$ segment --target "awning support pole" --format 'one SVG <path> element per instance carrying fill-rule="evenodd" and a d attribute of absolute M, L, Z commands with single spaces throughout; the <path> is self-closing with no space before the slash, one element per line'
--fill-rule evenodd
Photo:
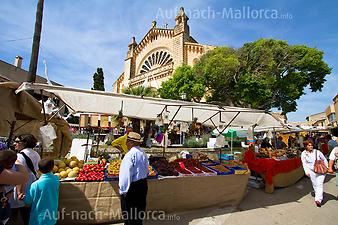
<path fill-rule="evenodd" d="M 206 121 L 210 120 L 219 113 L 220 113 L 220 111 L 216 113 L 215 114 L 204 121 L 202 123 L 203 125 Z"/>
<path fill-rule="evenodd" d="M 167 127 L 164 131 L 164 138 L 163 136 L 164 140 L 164 144 L 163 153 L 163 157 L 165 157 L 166 147 L 167 139 L 166 141 L 167 132 L 168 128 Z M 172 123 L 179 111 L 181 109 L 182 105 L 181 104 L 175 113 L 173 117 L 169 123 L 168 126 Z M 162 114 L 164 110 L 160 113 Z M 166 105 L 165 110 L 167 107 Z"/>
<path fill-rule="evenodd" d="M 100 137 L 101 132 L 101 128 L 100 126 L 98 133 L 97 143 L 96 154 L 97 158 L 98 156 L 99 149 Z"/>
<path fill-rule="evenodd" d="M 11 127 L 10 126 L 10 131 L 9 136 L 7 142 L 7 146 L 9 147 L 11 143 L 14 132 L 14 128 L 15 128 L 16 121 L 14 121 L 11 123 L 8 121 L 9 122 Z"/>
<path fill-rule="evenodd" d="M 40 90 L 41 96 L 41 102 L 42 100 L 41 105 L 43 109 L 43 112 L 45 125 L 47 125 L 46 112 L 45 111 L 44 102 L 43 89 Z"/>
<path fill-rule="evenodd" d="M 182 106 L 179 106 L 179 107 L 175 113 L 173 117 L 169 123 L 169 125 L 172 123 L 178 113 Z"/>
<path fill-rule="evenodd" d="M 14 130 L 14 132 L 15 132 L 29 123 L 33 121 L 31 120 L 27 122 Z"/>
<path fill-rule="evenodd" d="M 64 107 L 66 106 L 64 105 L 63 105 L 51 116 L 48 120 L 48 122 L 51 121 L 52 118 L 58 114 L 56 113 L 59 113 L 63 108 Z"/>
<path fill-rule="evenodd" d="M 241 112 L 237 112 L 237 113 L 232 119 L 226 126 L 222 131 L 221 133 L 223 133 L 225 129 L 229 127 L 231 123 L 235 120 L 240 113 Z"/>

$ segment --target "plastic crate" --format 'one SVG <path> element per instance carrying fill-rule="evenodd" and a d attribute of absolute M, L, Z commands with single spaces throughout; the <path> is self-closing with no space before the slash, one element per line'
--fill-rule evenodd
<path fill-rule="evenodd" d="M 230 167 L 231 169 L 238 170 L 246 170 L 248 169 L 238 166 L 233 166 L 235 167 Z"/>
<path fill-rule="evenodd" d="M 214 171 L 218 174 L 216 175 L 225 175 L 234 174 L 235 172 L 236 171 L 232 169 L 220 164 L 215 164 L 215 165 L 207 166 L 208 169 L 209 167 L 209 169 Z M 213 168 L 214 167 L 211 167 L 216 165 L 218 165 L 223 167 L 227 169 L 228 170 L 227 172 L 223 172 L 219 171 L 218 170 Z"/>
<path fill-rule="evenodd" d="M 217 162 L 210 160 L 206 161 L 201 162 L 201 165 L 206 167 L 210 165 L 214 165 L 218 163 Z"/>
<path fill-rule="evenodd" d="M 181 173 L 180 171 L 176 171 L 179 173 L 179 176 L 184 177 L 189 177 L 196 176 L 194 174 L 189 171 L 190 170 L 184 169 L 189 173 Z"/>
<path fill-rule="evenodd" d="M 205 166 L 202 165 L 202 167 L 203 167 L 210 171 L 211 172 L 206 172 L 202 170 L 206 177 L 207 176 L 216 176 L 217 174 L 218 173 L 214 171 Z"/>
<path fill-rule="evenodd" d="M 219 158 L 219 159 L 224 160 L 234 160 L 234 155 L 232 154 L 221 154 Z"/>
<path fill-rule="evenodd" d="M 204 172 L 196 167 L 192 168 L 201 172 L 200 173 L 196 173 L 191 170 L 190 168 L 186 168 L 186 170 L 187 170 L 193 174 L 195 176 L 205 176 Z"/>
<path fill-rule="evenodd" d="M 247 168 L 244 168 L 240 166 L 235 166 L 233 167 L 229 167 L 235 171 L 235 174 L 241 175 L 246 174 L 249 172 Z"/>
<path fill-rule="evenodd" d="M 119 176 L 116 176 L 108 175 L 107 171 L 105 169 L 104 176 L 104 181 L 115 181 L 119 180 Z"/>

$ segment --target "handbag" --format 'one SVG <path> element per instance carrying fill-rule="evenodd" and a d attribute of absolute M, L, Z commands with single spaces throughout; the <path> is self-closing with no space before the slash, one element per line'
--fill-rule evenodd
<path fill-rule="evenodd" d="M 320 174 L 326 174 L 328 170 L 328 169 L 324 163 L 325 162 L 321 159 L 317 159 L 317 150 L 315 150 L 315 156 L 314 169 L 313 169 L 315 173 Z"/>

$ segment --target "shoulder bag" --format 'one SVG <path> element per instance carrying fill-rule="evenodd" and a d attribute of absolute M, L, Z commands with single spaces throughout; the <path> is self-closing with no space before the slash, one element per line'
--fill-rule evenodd
<path fill-rule="evenodd" d="M 315 151 L 315 156 L 314 169 L 313 169 L 315 173 L 320 174 L 326 174 L 328 170 L 328 169 L 324 163 L 325 162 L 321 159 L 317 159 L 317 150 L 313 150 Z"/>

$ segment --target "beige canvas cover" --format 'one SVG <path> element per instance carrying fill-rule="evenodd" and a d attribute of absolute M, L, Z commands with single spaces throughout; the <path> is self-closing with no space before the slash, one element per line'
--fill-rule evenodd
<path fill-rule="evenodd" d="M 212 126 L 217 126 L 231 123 L 231 126 L 248 127 L 253 125 L 265 127 L 283 127 L 282 123 L 266 111 L 247 108 L 220 106 L 208 104 L 174 100 L 136 96 L 99 91 L 77 89 L 66 87 L 52 86 L 41 84 L 24 83 L 18 88 L 17 93 L 26 90 L 43 90 L 58 96 L 61 100 L 67 104 L 74 113 L 96 113 L 112 115 L 118 115 L 121 110 L 125 117 L 153 120 L 155 120 L 160 113 L 167 112 L 168 120 L 174 119 L 178 121 L 192 122 L 197 117 L 197 121 Z"/>
<path fill-rule="evenodd" d="M 19 84 L 14 82 L 4 82 L 0 84 L 0 107 L 1 111 L 0 116 L 0 136 L 8 137 L 12 125 L 15 121 L 14 132 L 14 136 L 27 133 L 32 134 L 40 141 L 39 128 L 45 124 L 43 114 L 41 113 L 42 109 L 41 104 L 32 96 L 26 92 L 15 93 L 15 91 L 19 86 Z M 71 140 L 68 123 L 64 119 L 54 117 L 49 121 L 54 126 L 58 138 L 53 141 L 53 150 L 57 155 L 64 156 L 67 154 L 71 146 Z"/>

